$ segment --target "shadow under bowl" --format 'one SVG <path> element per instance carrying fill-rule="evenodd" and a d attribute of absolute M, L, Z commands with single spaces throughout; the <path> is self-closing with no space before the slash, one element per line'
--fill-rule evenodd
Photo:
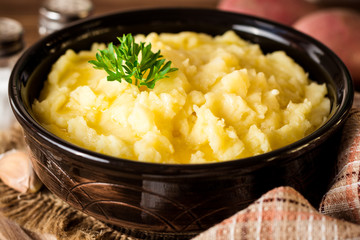
<path fill-rule="evenodd" d="M 132 229 L 135 234 L 150 234 L 178 238 L 189 238 L 243 209 L 270 189 L 280 186 L 290 186 L 301 192 L 316 208 L 333 177 L 342 126 L 352 105 L 353 93 L 352 81 L 346 68 L 336 55 L 323 45 L 315 40 L 288 27 L 258 18 L 244 15 L 208 9 L 150 9 L 116 13 L 86 20 L 70 26 L 43 38 L 25 52 L 17 63 L 10 78 L 9 89 L 10 100 L 15 116 L 23 128 L 32 156 L 32 163 L 37 174 L 48 189 L 75 208 L 105 222 L 121 228 Z M 189 165 L 159 164 L 139 162 L 107 156 L 72 145 L 49 132 L 37 122 L 32 113 L 31 104 L 38 97 L 53 63 L 70 48 L 76 51 L 90 48 L 93 42 L 111 42 L 124 33 L 176 32 L 185 31 L 204 32 L 213 35 L 223 34 L 226 30 L 233 30 L 243 38 L 260 45 L 264 53 L 283 50 L 307 71 L 311 79 L 321 83 L 326 83 L 331 104 L 331 113 L 328 121 L 312 134 L 290 145 L 262 155 L 220 163 Z"/>

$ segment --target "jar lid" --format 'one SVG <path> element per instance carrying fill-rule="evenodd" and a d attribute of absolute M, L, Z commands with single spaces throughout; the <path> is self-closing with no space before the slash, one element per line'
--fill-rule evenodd
<path fill-rule="evenodd" d="M 45 35 L 62 28 L 67 24 L 73 21 L 82 19 L 87 17 L 91 15 L 93 9 L 93 5 L 91 0 L 45 0 L 39 10 L 39 32 L 41 35 Z"/>
<path fill-rule="evenodd" d="M 0 56 L 6 56 L 14 54 L 22 50 L 24 46 L 23 37 L 23 28 L 21 24 L 17 21 L 13 19 L 10 18 L 0 17 Z"/>

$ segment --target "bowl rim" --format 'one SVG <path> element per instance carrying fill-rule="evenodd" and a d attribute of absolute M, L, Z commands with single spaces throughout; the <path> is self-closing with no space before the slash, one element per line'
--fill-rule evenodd
<path fill-rule="evenodd" d="M 163 170 L 172 170 L 176 169 L 184 172 L 201 170 L 206 169 L 211 169 L 215 166 L 220 169 L 231 165 L 252 166 L 280 161 L 286 156 L 295 156 L 297 151 L 314 146 L 315 143 L 323 141 L 322 136 L 327 133 L 336 131 L 344 122 L 351 109 L 354 91 L 351 77 L 349 72 L 345 65 L 335 53 L 323 44 L 315 39 L 297 30 L 290 27 L 273 21 L 250 15 L 225 11 L 216 9 L 179 7 L 181 8 L 163 7 L 161 8 L 150 8 L 122 11 L 109 13 L 85 19 L 72 24 L 39 40 L 24 52 L 17 62 L 11 74 L 9 82 L 9 96 L 10 104 L 15 116 L 21 125 L 25 125 L 30 129 L 32 134 L 40 137 L 59 150 L 63 150 L 68 151 L 75 156 L 72 160 L 81 164 L 87 163 L 101 167 L 110 168 L 118 168 L 126 165 L 139 171 L 139 170 L 164 173 Z M 243 18 L 270 25 L 275 28 L 295 34 L 304 40 L 314 44 L 321 49 L 339 66 L 345 79 L 342 98 L 338 107 L 327 121 L 319 128 L 305 137 L 297 141 L 280 148 L 258 155 L 245 158 L 216 162 L 193 164 L 157 163 L 149 162 L 145 162 L 114 157 L 83 148 L 64 140 L 42 127 L 29 113 L 23 103 L 21 93 L 17 86 L 20 76 L 20 72 L 21 66 L 25 64 L 31 54 L 42 47 L 45 43 L 66 32 L 80 27 L 85 24 L 98 21 L 118 15 L 129 14 L 135 14 L 145 12 L 155 12 L 157 11 L 179 11 L 191 13 L 202 13 L 213 14 Z M 83 158 L 81 161 L 77 157 Z"/>

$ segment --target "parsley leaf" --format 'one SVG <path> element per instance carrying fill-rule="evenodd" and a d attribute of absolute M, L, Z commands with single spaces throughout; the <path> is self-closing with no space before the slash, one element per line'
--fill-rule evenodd
<path fill-rule="evenodd" d="M 121 82 L 123 80 L 138 87 L 145 86 L 150 89 L 154 88 L 156 82 L 161 79 L 169 77 L 165 74 L 179 70 L 176 68 L 171 68 L 171 61 L 166 61 L 160 53 L 160 50 L 155 53 L 151 51 L 151 43 L 145 44 L 144 42 L 136 43 L 132 35 L 130 34 L 124 35 L 121 37 L 116 38 L 120 41 L 120 46 L 114 46 L 112 42 L 108 44 L 107 48 L 96 53 L 96 60 L 89 61 L 89 63 L 93 64 L 95 69 L 102 69 L 106 71 L 108 75 L 107 78 L 108 81 L 117 81 Z"/>

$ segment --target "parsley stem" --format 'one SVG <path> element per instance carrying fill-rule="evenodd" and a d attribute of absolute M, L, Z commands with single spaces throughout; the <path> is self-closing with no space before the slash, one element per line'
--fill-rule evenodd
<path fill-rule="evenodd" d="M 112 42 L 108 44 L 107 49 L 99 50 L 96 54 L 96 60 L 89 61 L 89 63 L 93 64 L 95 69 L 105 70 L 108 74 L 107 79 L 109 81 L 117 81 L 121 82 L 123 80 L 138 87 L 145 86 L 150 89 L 154 88 L 156 82 L 161 79 L 166 78 L 168 73 L 178 70 L 177 68 L 171 68 L 171 61 L 166 61 L 161 54 L 160 50 L 155 53 L 151 51 L 151 43 L 140 42 L 140 44 L 136 43 L 133 36 L 130 34 L 124 35 L 121 37 L 116 38 L 120 41 L 120 46 L 114 46 Z M 135 80 L 133 84 L 133 79 Z"/>

